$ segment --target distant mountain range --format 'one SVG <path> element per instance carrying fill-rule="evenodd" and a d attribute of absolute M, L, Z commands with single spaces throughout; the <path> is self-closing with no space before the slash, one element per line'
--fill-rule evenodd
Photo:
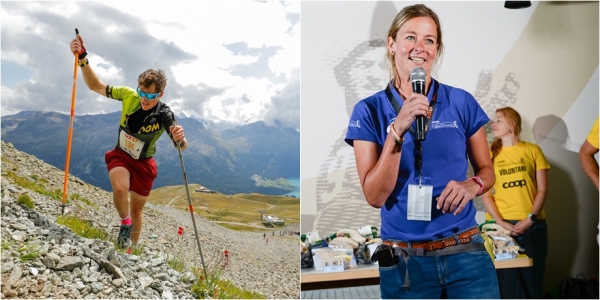
<path fill-rule="evenodd" d="M 268 179 L 285 178 L 299 178 L 300 168 L 300 139 L 299 132 L 292 128 L 283 127 L 279 124 L 268 126 L 262 122 L 257 122 L 219 131 L 207 129 L 200 121 L 192 118 L 178 118 L 178 123 L 184 127 L 188 145 L 186 150 L 182 152 L 188 182 L 202 184 L 208 188 L 225 194 L 246 193 L 254 192 L 270 195 L 286 194 L 287 190 L 271 187 L 257 187 L 251 177 L 256 174 Z M 6 142 L 11 142 L 17 149 L 35 156 L 54 166 L 64 170 L 70 116 L 54 112 L 24 111 L 17 114 L 1 117 L 1 139 Z M 85 181 L 108 191 L 112 191 L 103 155 L 115 146 L 117 137 L 120 112 L 105 114 L 76 116 L 73 131 L 69 172 Z M 178 153 L 168 138 L 167 134 L 163 134 L 157 143 L 157 151 L 154 157 L 158 167 L 158 175 L 153 188 L 171 185 L 180 185 L 184 182 Z"/>
<path fill-rule="evenodd" d="M 224 130 L 231 129 L 248 124 L 248 122 L 235 122 L 225 121 L 215 122 L 211 120 L 204 119 L 195 117 L 189 117 L 198 120 L 204 127 L 212 131 L 214 131 L 219 132 Z M 178 120 L 179 119 L 188 117 L 189 116 L 181 115 L 183 116 L 177 115 Z"/>

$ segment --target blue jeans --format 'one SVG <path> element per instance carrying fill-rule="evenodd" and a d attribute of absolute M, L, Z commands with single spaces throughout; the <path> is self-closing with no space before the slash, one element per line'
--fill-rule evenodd
<path fill-rule="evenodd" d="M 484 249 L 442 256 L 411 256 L 408 260 L 408 268 L 410 284 L 410 290 L 403 288 L 404 281 L 407 265 L 401 258 L 399 264 L 389 267 L 379 267 L 380 277 L 380 289 L 382 299 L 395 298 L 399 299 L 416 298 L 500 298 L 497 279 L 494 265 L 488 252 Z M 471 243 L 483 243 L 483 238 L 479 234 L 472 237 Z"/>

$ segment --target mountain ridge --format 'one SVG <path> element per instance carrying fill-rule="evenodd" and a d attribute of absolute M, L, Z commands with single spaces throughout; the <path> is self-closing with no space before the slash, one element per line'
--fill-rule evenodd
<path fill-rule="evenodd" d="M 179 124 L 184 127 L 189 146 L 182 154 L 189 183 L 201 183 L 211 189 L 227 194 L 254 192 L 269 195 L 281 195 L 290 191 L 283 189 L 257 186 L 251 178 L 254 174 L 273 179 L 299 177 L 299 132 L 292 128 L 269 126 L 262 122 L 257 122 L 219 131 L 214 131 L 207 128 L 199 121 L 193 118 L 178 118 Z M 24 111 L 16 114 L 2 117 L 2 140 L 13 143 L 20 150 L 33 155 L 56 167 L 64 170 L 70 116 L 61 113 L 48 111 Z M 115 146 L 117 137 L 120 111 L 106 114 L 75 116 L 69 172 L 92 184 L 107 190 L 111 190 L 108 174 L 104 160 L 104 154 Z M 183 178 L 177 150 L 173 147 L 167 135 L 163 134 L 157 143 L 157 151 L 155 155 L 158 171 L 154 187 L 183 184 Z"/>

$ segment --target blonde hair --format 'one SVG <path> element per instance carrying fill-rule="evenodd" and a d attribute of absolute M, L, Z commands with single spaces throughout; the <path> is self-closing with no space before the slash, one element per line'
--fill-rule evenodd
<path fill-rule="evenodd" d="M 404 7 L 395 17 L 388 31 L 387 39 L 391 38 L 395 41 L 398 32 L 405 23 L 410 20 L 417 17 L 428 17 L 432 19 L 436 25 L 437 33 L 437 41 L 438 45 L 437 54 L 437 58 L 435 64 L 439 64 L 444 51 L 444 47 L 440 22 L 436 13 L 432 10 L 423 4 L 418 4 Z M 388 51 L 386 51 L 386 55 L 390 68 L 390 78 L 394 78 L 396 73 L 395 70 L 394 56 Z"/>
<path fill-rule="evenodd" d="M 506 107 L 502 108 L 496 109 L 496 113 L 502 114 L 507 121 L 511 126 L 513 133 L 518 137 L 521 131 L 521 119 L 520 115 L 517 111 L 510 107 Z M 502 143 L 501 139 L 497 138 L 492 142 L 490 149 L 491 149 L 492 154 L 491 156 L 492 164 L 496 156 L 500 153 L 502 147 Z"/>

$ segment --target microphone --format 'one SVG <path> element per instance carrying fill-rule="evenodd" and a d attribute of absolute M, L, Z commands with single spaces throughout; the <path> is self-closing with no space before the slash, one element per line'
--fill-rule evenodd
<path fill-rule="evenodd" d="M 427 77 L 425 70 L 421 67 L 416 67 L 411 70 L 410 75 L 410 80 L 412 84 L 412 88 L 414 93 L 418 93 L 425 96 L 426 75 Z M 425 140 L 425 129 L 424 131 L 425 123 L 425 115 L 420 115 L 416 117 L 416 132 L 415 130 L 416 139 L 420 141 Z"/>

